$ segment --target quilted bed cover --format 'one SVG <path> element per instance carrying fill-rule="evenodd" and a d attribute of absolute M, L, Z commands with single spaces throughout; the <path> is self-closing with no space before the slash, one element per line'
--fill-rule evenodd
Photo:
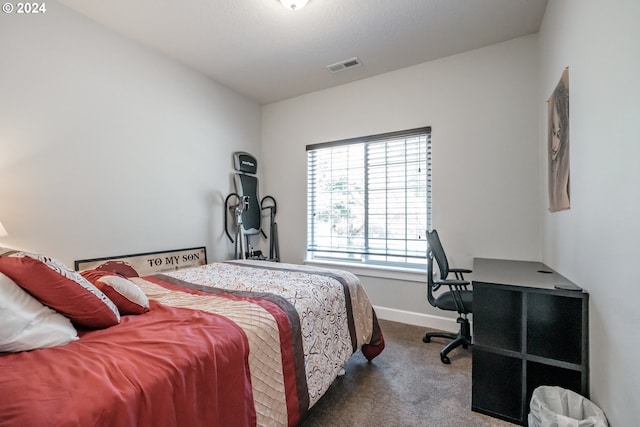
<path fill-rule="evenodd" d="M 357 278 L 349 272 L 296 265 L 255 261 L 230 261 L 134 279 L 151 300 L 151 310 L 143 315 L 123 316 L 120 324 L 105 329 L 82 332 L 79 340 L 60 347 L 0 355 L 0 426 L 296 426 L 328 388 L 352 354 L 360 348 L 369 361 L 384 349 L 384 341 L 374 311 Z"/>

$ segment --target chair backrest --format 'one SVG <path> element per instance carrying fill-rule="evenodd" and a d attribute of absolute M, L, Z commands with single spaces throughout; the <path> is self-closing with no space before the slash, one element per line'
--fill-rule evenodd
<path fill-rule="evenodd" d="M 428 252 L 427 261 L 427 297 L 428 301 L 432 306 L 436 307 L 435 300 L 434 291 L 437 291 L 440 286 L 435 284 L 433 280 L 434 268 L 433 269 L 434 259 L 438 266 L 440 279 L 446 279 L 449 272 L 449 267 L 447 259 L 436 229 L 431 231 L 427 231 Z"/>
<path fill-rule="evenodd" d="M 435 285 L 433 279 L 434 272 L 433 267 L 433 253 L 429 249 L 427 259 L 427 297 L 428 301 L 432 306 L 436 307 L 434 292 L 434 287 Z"/>
<path fill-rule="evenodd" d="M 442 279 L 446 279 L 449 273 L 449 266 L 447 258 L 436 230 L 432 230 L 427 232 L 427 239 L 429 251 L 435 259 L 438 265 L 441 280 Z"/>

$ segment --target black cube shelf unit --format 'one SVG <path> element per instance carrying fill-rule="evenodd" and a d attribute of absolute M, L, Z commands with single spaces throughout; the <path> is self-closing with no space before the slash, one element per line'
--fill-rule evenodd
<path fill-rule="evenodd" d="M 525 426 L 529 408 L 529 402 L 534 388 L 543 385 L 554 385 L 575 391 L 589 398 L 588 294 L 560 275 L 538 262 L 475 258 L 473 269 L 473 356 L 472 379 L 472 410 Z"/>

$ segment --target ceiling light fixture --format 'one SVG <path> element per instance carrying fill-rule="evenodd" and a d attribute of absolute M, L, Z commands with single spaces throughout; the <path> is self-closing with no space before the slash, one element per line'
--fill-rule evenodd
<path fill-rule="evenodd" d="M 310 0 L 280 0 L 283 6 L 284 6 L 288 9 L 294 11 L 302 9 L 308 2 Z"/>

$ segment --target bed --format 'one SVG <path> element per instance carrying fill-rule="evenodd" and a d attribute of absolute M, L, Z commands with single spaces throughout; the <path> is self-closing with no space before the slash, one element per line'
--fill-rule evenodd
<path fill-rule="evenodd" d="M 65 344 L 31 350 L 0 353 L 0 426 L 279 426 L 299 424 L 313 405 L 321 398 L 351 356 L 373 359 L 384 349 L 384 340 L 373 309 L 356 276 L 344 271 L 262 261 L 230 261 L 140 277 L 116 278 L 118 273 L 92 270 L 79 274 L 45 257 L 12 253 L 0 256 L 0 272 L 48 306 L 52 306 L 50 294 L 24 284 L 36 274 L 40 288 L 50 269 L 86 287 L 88 282 L 97 286 L 105 280 L 124 280 L 133 283 L 146 303 L 132 307 L 133 314 L 121 314 L 115 325 L 110 312 L 90 327 L 85 326 L 87 313 L 70 312 L 78 306 L 69 296 L 57 301 L 56 312 L 72 319 L 78 336 Z M 121 312 L 128 313 L 118 300 L 125 292 L 110 298 L 91 289 L 92 296 L 101 299 L 101 303 L 116 301 Z M 67 283 L 56 283 L 55 299 Z M 33 258 L 37 259 L 38 270 L 33 268 Z"/>

